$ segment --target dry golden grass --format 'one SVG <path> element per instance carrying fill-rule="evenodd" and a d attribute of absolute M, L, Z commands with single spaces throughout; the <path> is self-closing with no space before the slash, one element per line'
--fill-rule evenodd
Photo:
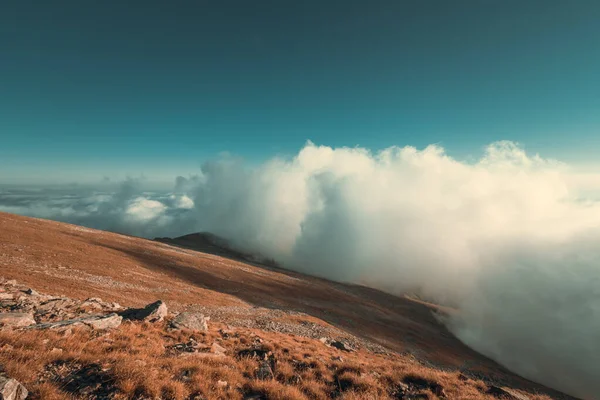
<path fill-rule="evenodd" d="M 239 329 L 225 339 L 214 324 L 208 332 L 169 331 L 164 323 L 155 325 L 127 322 L 117 329 L 106 333 L 76 329 L 68 335 L 53 331 L 0 331 L 0 363 L 10 375 L 22 382 L 31 391 L 31 398 L 48 400 L 111 397 L 117 399 L 240 399 L 253 394 L 269 399 L 382 399 L 393 398 L 395 388 L 399 383 L 408 379 L 420 379 L 442 386 L 447 399 L 493 399 L 484 393 L 488 386 L 479 380 L 460 377 L 458 373 L 444 372 L 424 366 L 411 359 L 397 355 L 378 355 L 363 351 L 347 353 L 329 347 L 316 340 L 281 334 Z M 261 359 L 237 355 L 242 351 L 255 348 L 271 352 L 276 362 L 273 377 L 263 380 L 255 376 Z M 178 353 L 169 349 L 171 345 L 189 342 L 191 338 L 201 345 L 210 346 L 216 342 L 226 349 L 226 355 L 221 357 L 208 353 Z M 424 390 L 432 400 L 439 398 L 430 390 Z M 532 399 L 542 400 L 550 397 L 532 395 Z"/>
<path fill-rule="evenodd" d="M 178 356 L 168 349 L 169 345 L 189 341 L 191 332 L 168 332 L 161 326 L 126 324 L 107 335 L 78 331 L 66 338 L 55 332 L 0 332 L 0 363 L 10 374 L 24 383 L 38 399 L 86 398 L 75 388 L 100 377 L 96 392 L 108 391 L 120 398 L 192 399 L 196 398 L 243 398 L 244 393 L 261 393 L 272 399 L 320 399 L 335 395 L 340 399 L 387 398 L 404 378 L 411 374 L 442 385 L 448 399 L 485 399 L 486 384 L 476 379 L 461 380 L 459 371 L 484 376 L 530 392 L 540 391 L 562 399 L 560 394 L 516 375 L 465 346 L 432 316 L 432 310 L 440 311 L 437 306 L 359 286 L 340 284 L 288 271 L 257 266 L 224 257 L 176 247 L 148 240 L 0 212 L 0 277 L 16 280 L 41 292 L 83 300 L 92 296 L 127 306 L 141 306 L 158 299 L 166 301 L 170 310 L 181 311 L 200 305 L 213 310 L 206 312 L 213 320 L 210 332 L 194 335 L 198 341 L 209 346 L 220 337 L 213 322 L 236 322 L 216 314 L 219 307 L 237 308 L 240 315 L 255 307 L 291 311 L 268 321 L 301 325 L 312 324 L 336 328 L 368 343 L 375 343 L 391 351 L 390 355 L 376 355 L 363 348 L 356 353 L 348 354 L 328 347 L 316 340 L 283 334 L 238 328 L 239 336 L 219 342 L 228 350 L 228 357 L 216 358 L 204 355 Z M 235 357 L 236 352 L 255 345 L 254 335 L 259 335 L 266 346 L 271 346 L 277 362 L 274 378 L 266 380 L 255 379 L 259 360 Z M 427 365 L 435 365 L 449 372 L 424 366 L 406 354 L 411 352 Z M 531 399 L 549 399 L 531 395 Z"/>

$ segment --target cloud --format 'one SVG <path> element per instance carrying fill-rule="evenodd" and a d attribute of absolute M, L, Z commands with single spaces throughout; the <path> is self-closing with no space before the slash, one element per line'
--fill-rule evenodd
<path fill-rule="evenodd" d="M 257 167 L 249 167 L 235 158 L 225 157 L 205 164 L 197 176 L 177 178 L 171 193 L 143 192 L 135 180 L 126 181 L 114 192 L 84 191 L 71 198 L 61 191 L 49 196 L 45 192 L 0 194 L 0 209 L 144 236 L 170 236 L 197 231 L 209 231 L 229 239 L 238 247 L 272 257 L 287 267 L 341 281 L 362 283 L 394 293 L 413 291 L 459 309 L 459 313 L 443 322 L 466 344 L 526 377 L 577 396 L 590 398 L 600 392 L 600 351 L 600 229 L 599 176 L 587 172 L 584 176 L 563 163 L 529 155 L 513 142 L 500 142 L 490 145 L 479 160 L 468 164 L 449 157 L 440 146 L 430 146 L 420 151 L 412 147 L 392 147 L 376 153 L 360 148 L 332 148 L 309 143 L 292 159 L 272 159 Z"/>

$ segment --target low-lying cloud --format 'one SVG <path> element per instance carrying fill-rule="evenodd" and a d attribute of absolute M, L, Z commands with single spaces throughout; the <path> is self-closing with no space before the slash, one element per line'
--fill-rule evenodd
<path fill-rule="evenodd" d="M 490 144 L 482 157 L 474 163 L 460 162 L 446 155 L 441 147 L 431 146 L 423 150 L 394 147 L 375 153 L 359 148 L 331 148 L 308 144 L 292 159 L 273 159 L 255 168 L 231 157 L 207 163 L 196 177 L 178 177 L 171 193 L 144 192 L 136 180 L 125 181 L 117 190 L 67 189 L 33 192 L 20 189 L 0 190 L 0 210 L 60 220 L 108 230 L 149 237 L 170 236 L 206 230 L 229 239 L 235 246 L 274 258 L 287 267 L 341 281 L 358 282 L 394 293 L 415 291 L 461 310 L 445 323 L 464 343 L 524 376 L 576 396 L 592 398 L 600 392 L 600 252 L 600 204 L 591 194 L 596 187 L 582 186 L 582 179 L 567 165 L 527 154 L 511 142 Z"/>

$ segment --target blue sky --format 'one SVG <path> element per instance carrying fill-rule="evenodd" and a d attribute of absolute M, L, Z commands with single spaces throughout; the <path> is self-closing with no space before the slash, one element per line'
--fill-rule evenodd
<path fill-rule="evenodd" d="M 0 20 L 0 181 L 98 180 L 105 176 L 142 173 L 155 179 L 195 171 L 203 161 L 226 151 L 257 163 L 274 155 L 293 155 L 307 140 L 331 146 L 361 146 L 377 150 L 392 145 L 424 146 L 437 142 L 458 158 L 477 156 L 486 144 L 498 140 L 520 141 L 527 150 L 573 163 L 594 164 L 600 149 L 600 3 L 593 1 L 351 1 L 176 1 L 172 2 L 72 1 L 40 2 L 10 0 L 1 5 Z"/>

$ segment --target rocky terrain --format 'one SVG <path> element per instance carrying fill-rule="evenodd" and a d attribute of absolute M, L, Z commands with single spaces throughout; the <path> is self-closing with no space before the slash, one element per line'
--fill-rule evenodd
<path fill-rule="evenodd" d="M 190 249 L 194 243 L 187 243 L 186 248 L 65 224 L 0 213 L 0 399 L 326 399 L 442 399 L 560 399 L 569 397 L 520 378 L 462 345 L 432 315 L 445 310 L 415 299 L 395 297 L 364 287 L 335 283 L 248 261 L 244 262 L 226 254 L 214 255 Z"/>

